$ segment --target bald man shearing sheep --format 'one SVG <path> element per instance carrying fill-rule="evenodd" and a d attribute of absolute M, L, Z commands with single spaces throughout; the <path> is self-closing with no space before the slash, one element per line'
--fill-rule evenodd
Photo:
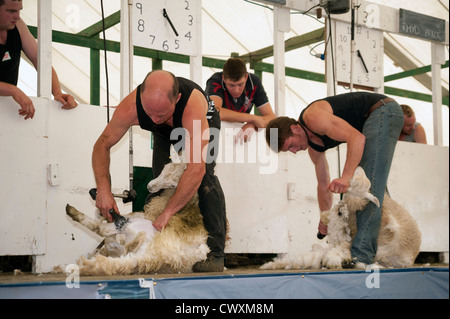
<path fill-rule="evenodd" d="M 152 224 L 159 232 L 166 226 L 170 218 L 180 210 L 198 192 L 200 209 L 204 220 L 205 228 L 209 234 L 207 243 L 210 250 L 207 260 L 194 265 L 193 270 L 197 272 L 212 272 L 223 271 L 226 230 L 226 215 L 224 195 L 219 181 L 214 172 L 215 162 L 217 155 L 218 134 L 214 134 L 220 129 L 220 117 L 214 105 L 200 87 L 190 80 L 175 76 L 169 72 L 160 70 L 149 73 L 142 84 L 121 101 L 116 109 L 112 118 L 93 147 L 92 163 L 97 186 L 96 205 L 102 215 L 110 219 L 109 209 L 119 212 L 112 193 L 109 168 L 110 164 L 110 149 L 121 139 L 131 126 L 139 124 L 142 129 L 153 131 L 153 176 L 157 177 L 166 163 L 170 162 L 170 145 L 183 148 L 187 156 L 187 167 L 180 180 L 176 191 L 159 217 Z"/>

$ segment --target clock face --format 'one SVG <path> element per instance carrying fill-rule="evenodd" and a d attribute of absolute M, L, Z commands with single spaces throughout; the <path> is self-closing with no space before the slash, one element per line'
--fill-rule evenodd
<path fill-rule="evenodd" d="M 198 53 L 196 44 L 198 35 L 196 31 L 200 16 L 197 9 L 200 4 L 199 0 L 139 0 L 133 3 L 133 45 L 157 50 L 194 56 Z"/>
<path fill-rule="evenodd" d="M 355 44 L 353 61 L 353 84 L 366 87 L 379 88 L 383 85 L 383 61 L 384 53 L 383 32 L 378 30 L 373 29 L 358 25 L 355 25 Z M 351 25 L 348 23 L 336 21 L 335 34 L 335 61 L 336 79 L 339 84 L 347 85 L 350 83 L 351 65 Z"/>

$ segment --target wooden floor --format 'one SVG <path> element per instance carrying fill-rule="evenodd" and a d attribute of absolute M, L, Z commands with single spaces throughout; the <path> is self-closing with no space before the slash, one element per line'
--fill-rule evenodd
<path fill-rule="evenodd" d="M 275 255 L 259 254 L 227 254 L 227 263 L 224 272 L 198 273 L 183 273 L 161 274 L 155 273 L 134 275 L 100 276 L 80 276 L 80 282 L 96 281 L 135 280 L 141 278 L 148 279 L 152 278 L 156 279 L 171 278 L 201 277 L 218 276 L 251 275 L 285 274 L 300 273 L 310 273 L 336 271 L 353 271 L 353 269 L 346 269 L 334 270 L 326 269 L 286 270 L 282 269 L 272 270 L 263 270 L 259 269 L 261 265 L 272 260 Z M 65 282 L 67 277 L 65 273 L 52 273 L 34 274 L 30 272 L 24 272 L 17 270 L 15 272 L 4 272 L 0 270 L 0 285 L 28 283 Z M 449 267 L 449 263 L 438 263 L 439 259 L 439 254 L 433 253 L 420 253 L 413 268 L 434 267 Z M 27 265 L 28 269 L 31 269 L 30 258 L 27 263 L 20 259 L 20 261 Z M 13 267 L 19 267 L 19 263 Z M 7 269 L 14 269 L 12 266 Z"/>
<path fill-rule="evenodd" d="M 254 267 L 245 267 L 241 268 L 227 269 L 222 272 L 198 273 L 153 274 L 128 275 L 110 276 L 81 276 L 80 281 L 100 281 L 123 280 L 132 280 L 142 278 L 153 278 L 157 279 L 164 278 L 201 277 L 206 276 L 222 276 L 245 275 L 251 275 L 277 273 L 287 273 L 310 272 L 313 270 L 261 270 Z M 54 274 L 50 273 L 44 274 L 20 273 L 15 275 L 12 273 L 0 273 L 0 284 L 10 284 L 34 282 L 65 282 L 67 276 L 64 274 Z M 328 270 L 314 270 L 314 271 L 330 271 Z"/>
<path fill-rule="evenodd" d="M 355 271 L 352 269 L 342 269 L 338 270 L 322 269 L 310 270 L 312 269 L 302 270 L 262 270 L 255 266 L 251 266 L 247 267 L 243 267 L 230 269 L 225 269 L 224 272 L 204 273 L 186 273 L 164 274 L 149 274 L 114 276 L 80 276 L 80 282 L 95 281 L 136 280 L 140 278 L 148 279 L 152 278 L 156 279 L 167 278 L 203 277 L 208 276 L 223 276 L 246 275 L 254 275 L 283 274 L 302 273 L 338 271 L 342 272 L 351 271 Z M 28 283 L 61 282 L 65 282 L 67 276 L 64 274 L 56 274 L 52 273 L 40 274 L 24 273 L 20 272 L 15 274 L 13 273 L 0 273 L 0 285 Z M 449 264 L 415 264 L 412 268 L 437 267 L 444 267 L 448 268 Z"/>

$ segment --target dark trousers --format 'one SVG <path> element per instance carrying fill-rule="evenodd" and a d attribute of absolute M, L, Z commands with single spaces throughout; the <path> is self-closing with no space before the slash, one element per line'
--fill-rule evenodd
<path fill-rule="evenodd" d="M 218 133 L 214 136 L 210 137 L 210 142 L 208 146 L 208 156 L 206 166 L 206 172 L 198 190 L 199 200 L 199 206 L 204 222 L 205 228 L 209 235 L 207 242 L 212 254 L 219 257 L 223 257 L 226 237 L 226 210 L 224 194 L 218 178 L 215 174 L 214 169 L 216 164 L 215 160 L 217 156 L 218 148 Z M 170 162 L 170 144 L 174 144 L 178 141 L 171 141 L 169 137 L 154 130 L 153 135 L 153 156 L 152 169 L 154 178 L 158 177 L 165 165 Z M 208 122 L 210 128 L 220 129 L 221 124 L 219 113 L 215 110 Z"/>

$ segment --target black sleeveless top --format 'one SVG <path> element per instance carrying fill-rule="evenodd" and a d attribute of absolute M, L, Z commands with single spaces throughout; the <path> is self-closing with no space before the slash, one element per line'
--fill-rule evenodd
<path fill-rule="evenodd" d="M 386 95 L 367 92 L 355 92 L 351 93 L 348 93 L 327 97 L 316 101 L 326 100 L 331 105 L 334 115 L 346 121 L 353 127 L 359 131 L 362 132 L 363 127 L 367 117 L 366 115 L 370 107 L 377 103 L 378 101 L 387 97 Z M 325 135 L 320 135 L 309 130 L 322 140 L 325 146 L 318 145 L 308 140 L 308 143 L 311 148 L 319 152 L 323 152 L 342 143 L 342 142 L 334 140 Z M 303 115 L 305 111 L 314 101 L 301 112 L 299 119 L 302 128 L 308 128 L 303 119 Z"/>
<path fill-rule="evenodd" d="M 169 137 L 172 130 L 176 128 L 182 127 L 182 117 L 187 103 L 193 90 L 196 89 L 203 93 L 208 101 L 208 98 L 202 88 L 194 82 L 190 80 L 180 77 L 176 77 L 179 83 L 179 93 L 181 93 L 180 100 L 177 102 L 173 116 L 173 127 L 166 124 L 160 125 L 156 125 L 151 119 L 145 112 L 141 103 L 140 90 L 141 85 L 138 86 L 136 96 L 136 103 L 138 119 L 140 127 L 145 130 L 162 133 L 165 136 Z"/>
<path fill-rule="evenodd" d="M 7 31 L 7 39 L 5 44 L 0 44 L 0 81 L 8 83 L 16 86 L 18 81 L 20 60 L 21 56 L 22 44 L 20 34 L 16 26 L 14 29 Z"/>

